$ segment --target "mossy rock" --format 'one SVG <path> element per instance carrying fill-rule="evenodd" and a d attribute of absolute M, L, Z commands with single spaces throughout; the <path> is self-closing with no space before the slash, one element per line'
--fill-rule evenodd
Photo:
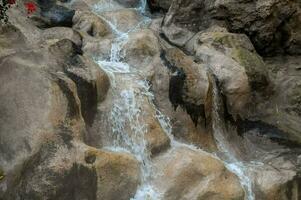
<path fill-rule="evenodd" d="M 245 48 L 250 50 L 254 50 L 254 48 L 252 44 L 247 36 L 243 34 L 236 34 L 225 32 L 209 32 L 202 35 L 202 39 L 201 39 L 204 43 L 205 41 L 213 43 L 211 44 L 218 47 L 235 48 Z"/>
<path fill-rule="evenodd" d="M 263 60 L 259 55 L 244 48 L 234 48 L 232 51 L 231 55 L 234 60 L 244 67 L 248 76 L 250 84 L 253 90 L 257 91 L 261 91 L 265 89 L 268 86 L 269 82 L 267 70 L 265 64 Z"/>

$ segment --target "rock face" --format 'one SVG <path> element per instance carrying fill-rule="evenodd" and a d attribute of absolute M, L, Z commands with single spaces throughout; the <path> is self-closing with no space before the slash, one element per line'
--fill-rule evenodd
<path fill-rule="evenodd" d="M 297 53 L 299 52 L 297 47 L 300 43 L 300 29 L 296 25 L 296 21 L 300 21 L 300 4 L 297 0 L 293 1 L 281 1 L 277 0 L 259 1 L 242 1 L 238 2 L 234 0 L 224 1 L 184 0 L 186 1 L 178 0 L 172 2 L 171 7 L 164 21 L 163 31 L 169 39 L 177 44 L 182 45 L 189 40 L 193 33 L 206 29 L 215 24 L 222 25 L 232 32 L 239 33 L 244 33 L 248 35 L 259 53 L 266 54 L 281 51 L 291 51 L 288 49 L 295 49 L 290 52 Z"/>

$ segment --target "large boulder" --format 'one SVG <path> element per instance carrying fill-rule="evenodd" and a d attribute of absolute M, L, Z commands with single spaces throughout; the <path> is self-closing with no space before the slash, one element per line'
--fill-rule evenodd
<path fill-rule="evenodd" d="M 297 24 L 300 24 L 300 2 L 296 0 L 292 1 L 268 0 L 270 1 L 242 1 L 238 2 L 235 0 L 224 1 L 186 0 L 174 0 L 164 21 L 164 25 L 163 30 L 167 37 L 173 42 L 179 45 L 183 45 L 187 41 L 188 41 L 193 33 L 206 29 L 214 24 L 222 25 L 232 32 L 244 33 L 248 35 L 259 53 L 265 54 L 273 52 L 284 51 L 287 49 L 296 49 L 297 51 L 293 52 L 289 50 L 290 53 L 298 53 L 298 50 L 295 47 L 299 45 L 300 41 L 300 31 Z M 293 43 L 289 42 L 293 40 L 295 41 Z"/>
<path fill-rule="evenodd" d="M 266 66 L 262 59 L 256 52 L 252 44 L 246 35 L 242 34 L 235 34 L 227 32 L 225 29 L 218 27 L 211 27 L 211 28 L 195 35 L 186 46 L 187 49 L 194 54 L 196 59 L 205 65 L 207 65 L 211 72 L 217 80 L 222 93 L 226 98 L 226 104 L 227 108 L 226 112 L 228 112 L 234 116 L 238 114 L 242 116 L 247 116 L 249 111 L 251 108 L 250 104 L 259 96 L 269 96 L 270 92 L 267 91 L 270 83 Z"/>
<path fill-rule="evenodd" d="M 50 141 L 42 145 L 38 151 L 26 160 L 21 167 L 20 172 L 16 172 L 12 175 L 13 179 L 7 190 L 4 194 L 4 199 L 22 199 L 26 200 L 39 199 L 90 199 L 105 199 L 112 200 L 116 198 L 126 200 L 134 196 L 140 181 L 140 169 L 137 160 L 128 154 L 100 151 L 87 146 L 81 143 L 66 139 L 61 139 L 57 141 Z M 69 141 L 63 146 L 64 140 Z"/>
<path fill-rule="evenodd" d="M 210 200 L 223 199 L 232 199 L 243 200 L 245 196 L 244 191 L 237 177 L 226 168 L 222 162 L 209 154 L 201 150 L 195 150 L 184 147 L 176 147 L 171 149 L 168 153 L 158 157 L 155 160 L 155 166 L 159 173 L 159 176 L 153 181 L 156 187 L 162 195 L 164 199 L 169 200 L 179 199 L 188 200 L 206 199 Z"/>
<path fill-rule="evenodd" d="M 156 104 L 163 113 L 170 118 L 170 122 L 172 126 L 172 134 L 178 139 L 194 144 L 211 151 L 215 149 L 215 143 L 213 137 L 209 132 L 211 99 L 211 81 L 206 71 L 205 66 L 195 63 L 191 57 L 185 55 L 181 50 L 175 48 L 171 48 L 162 51 L 160 57 L 156 57 L 150 65 L 153 66 L 153 75 L 149 77 L 152 84 L 152 91 L 154 91 Z"/>

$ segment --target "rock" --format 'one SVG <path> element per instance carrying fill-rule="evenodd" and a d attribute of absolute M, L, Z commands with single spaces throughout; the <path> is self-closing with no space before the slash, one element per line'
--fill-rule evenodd
<path fill-rule="evenodd" d="M 109 37 L 107 38 L 90 38 L 86 37 L 88 38 L 84 38 L 84 44 L 82 48 L 83 52 L 88 56 L 90 56 L 95 58 L 98 60 L 106 60 L 110 59 L 111 54 L 111 50 L 113 39 Z"/>
<path fill-rule="evenodd" d="M 64 57 L 62 65 L 64 65 L 64 71 L 68 77 L 72 79 L 77 86 L 77 92 L 79 97 L 81 101 L 81 108 L 83 117 L 88 125 L 92 125 L 96 112 L 98 103 L 104 100 L 106 96 L 108 90 L 110 86 L 110 81 L 106 73 L 95 63 L 89 58 L 85 56 L 77 55 L 77 49 L 70 40 L 65 39 L 56 43 L 50 47 L 50 51 L 55 55 Z"/>
<path fill-rule="evenodd" d="M 107 23 L 103 19 L 96 15 L 90 12 L 84 11 L 77 11 L 73 19 L 74 24 L 73 29 L 77 30 L 80 34 L 82 38 L 82 48 L 83 52 L 90 56 L 95 57 L 102 59 L 108 59 L 111 53 L 110 48 L 112 41 L 112 33 L 111 29 Z"/>
<path fill-rule="evenodd" d="M 152 84 L 152 90 L 155 95 L 155 100 L 156 104 L 163 113 L 170 118 L 170 122 L 172 126 L 172 134 L 179 140 L 183 140 L 201 147 L 207 150 L 212 151 L 216 149 L 214 140 L 208 129 L 210 122 L 210 99 L 211 95 L 210 88 L 210 82 L 206 72 L 203 66 L 196 63 L 189 57 L 179 50 L 174 48 L 166 50 L 165 54 L 161 54 L 161 57 L 155 58 L 151 65 L 154 67 L 154 75 L 149 78 Z M 181 69 L 186 75 L 183 85 L 177 89 L 176 87 L 177 83 L 171 83 L 172 79 L 176 77 L 173 71 L 176 69 Z M 207 116 L 205 116 L 205 110 L 208 109 L 207 112 Z M 182 93 L 178 92 L 182 90 Z M 178 105 L 179 107 L 175 109 Z"/>
<path fill-rule="evenodd" d="M 135 7 L 139 6 L 140 3 L 141 5 L 141 1 L 139 0 L 114 0 L 123 6 L 128 7 Z"/>
<path fill-rule="evenodd" d="M 273 57 L 265 59 L 266 65 L 270 75 L 272 84 L 274 85 L 273 93 L 271 97 L 265 101 L 259 102 L 256 109 L 257 114 L 251 119 L 261 120 L 275 127 L 283 132 L 287 139 L 300 143 L 301 141 L 300 122 L 301 124 L 300 113 L 300 96 L 301 98 L 300 83 L 301 85 L 300 78 L 301 74 L 298 68 L 301 63 L 300 57 L 295 57 L 289 56 L 287 57 Z"/>
<path fill-rule="evenodd" d="M 71 124 L 66 126 L 66 130 L 69 130 L 72 137 L 77 138 L 83 137 L 84 129 L 80 109 L 80 102 L 77 96 L 75 84 L 64 75 L 48 73 L 44 69 L 50 68 L 56 64 L 51 58 L 40 52 L 28 51 L 30 52 L 22 52 L 1 58 L 1 83 L 0 94 L 1 102 L 0 106 L 2 111 L 0 121 L 1 127 L 0 131 L 1 143 L 1 167 L 6 171 L 12 172 L 18 164 L 22 162 L 35 152 L 36 148 L 42 144 L 46 140 L 55 136 L 55 128 L 60 129 L 60 126 L 68 120 Z"/>
<path fill-rule="evenodd" d="M 8 54 L 10 54 L 18 49 L 21 49 L 26 43 L 27 42 L 25 37 L 20 30 L 16 27 L 12 25 L 6 25 L 0 27 L 0 56 L 4 56 Z"/>
<path fill-rule="evenodd" d="M 87 35 L 91 36 L 92 37 L 103 37 L 111 33 L 111 31 L 109 27 L 106 22 L 96 15 L 90 12 L 84 11 L 77 11 L 74 16 L 73 19 L 73 29 L 78 30 L 84 37 L 88 37 Z"/>
<path fill-rule="evenodd" d="M 288 199 L 296 199 L 300 198 L 300 194 L 298 193 L 301 183 L 300 176 L 297 171 L 300 169 L 300 163 L 299 166 L 296 162 L 296 156 L 301 153 L 292 151 L 282 155 L 272 156 L 272 154 L 267 155 L 264 159 L 268 159 L 268 163 L 255 166 L 252 167 L 249 172 L 249 177 L 251 177 L 254 184 L 256 199 L 273 199 L 277 200 Z"/>
<path fill-rule="evenodd" d="M 301 19 L 301 10 L 299 5 L 299 8 L 297 12 L 290 18 L 288 24 L 283 28 L 284 30 L 284 34 L 282 35 L 288 36 L 285 43 L 285 51 L 290 55 L 301 55 L 301 50 L 300 52 L 301 46 L 301 29 L 300 25 Z"/>
<path fill-rule="evenodd" d="M 43 38 L 42 42 L 44 43 L 53 44 L 63 39 L 68 39 L 72 41 L 76 46 L 81 47 L 82 43 L 82 40 L 80 34 L 73 30 L 73 29 L 65 27 L 52 27 L 54 28 L 50 28 L 43 30 L 42 35 L 41 37 Z"/>
<path fill-rule="evenodd" d="M 131 198 L 135 195 L 137 188 L 140 183 L 140 169 L 139 164 L 136 159 L 132 156 L 127 154 L 121 153 L 102 152 L 96 150 L 91 150 L 86 152 L 86 156 L 94 156 L 97 158 L 93 164 L 97 173 L 98 178 L 97 183 L 97 199 L 104 199 L 113 200 L 118 199 L 123 200 L 127 200 Z"/>
<path fill-rule="evenodd" d="M 234 115 L 239 114 L 242 116 L 247 116 L 250 108 L 250 103 L 255 101 L 257 93 L 264 97 L 271 95 L 267 91 L 270 83 L 266 67 L 261 57 L 257 55 L 248 37 L 242 34 L 234 34 L 226 32 L 222 29 L 216 27 L 199 33 L 187 44 L 187 48 L 194 54 L 197 60 L 208 66 L 217 79 L 223 95 L 226 97 L 226 103 L 228 112 Z"/>
<path fill-rule="evenodd" d="M 142 119 L 147 126 L 147 131 L 145 135 L 145 139 L 147 143 L 147 146 L 149 150 L 152 157 L 157 156 L 157 154 L 161 153 L 168 149 L 170 146 L 170 140 L 168 136 L 167 136 L 157 118 L 155 117 L 157 114 L 153 107 L 145 100 L 144 107 L 143 109 L 145 113 L 142 117 Z"/>
<path fill-rule="evenodd" d="M 58 145 L 59 141 L 47 143 L 41 146 L 40 150 L 25 162 L 19 174 L 15 174 L 13 183 L 14 187 L 9 187 L 9 189 L 5 194 L 5 199 L 16 199 L 20 198 L 25 200 L 46 198 L 49 199 L 74 199 L 78 198 L 85 199 L 116 199 L 116 195 L 121 195 L 120 199 L 129 199 L 134 196 L 135 192 L 140 181 L 140 171 L 138 162 L 132 156 L 125 154 L 100 151 L 86 146 L 84 144 L 71 141 L 70 146 Z"/>
<path fill-rule="evenodd" d="M 0 81 L 0 103 L 1 113 L 0 122 L 1 126 L 0 131 L 0 167 L 1 171 L 0 194 L 0 199 L 78 199 L 103 199 L 116 199 L 117 194 L 126 199 L 133 197 L 140 182 L 140 170 L 138 162 L 131 155 L 99 151 L 81 143 L 88 136 L 84 121 L 85 112 L 89 112 L 89 106 L 95 106 L 90 103 L 95 98 L 99 101 L 103 100 L 108 89 L 108 77 L 87 57 L 80 55 L 80 49 L 71 41 L 65 38 L 56 43 L 39 49 L 29 50 L 24 49 L 34 47 L 19 43 L 23 48 L 15 51 L 16 46 L 5 44 L 4 48 L 11 48 L 13 52 L 0 57 L 1 68 Z"/>
<path fill-rule="evenodd" d="M 38 15 L 32 19 L 36 21 L 36 25 L 41 28 L 46 28 L 58 26 L 71 27 L 72 27 L 72 19 L 75 13 L 75 11 L 60 5 L 52 4 L 54 5 L 46 3 L 48 4 L 44 7 L 41 7 L 41 11 L 40 16 Z"/>
<path fill-rule="evenodd" d="M 67 68 L 66 72 L 69 77 L 77 84 L 77 89 L 80 100 L 81 98 L 81 103 L 82 113 L 85 120 L 88 125 L 93 123 L 94 117 L 97 107 L 98 103 L 104 100 L 106 96 L 110 86 L 110 81 L 106 73 L 97 66 L 93 61 L 86 57 L 78 56 L 76 59 L 76 65 L 71 66 Z"/>
<path fill-rule="evenodd" d="M 138 12 L 137 10 L 128 8 L 126 9 L 122 9 L 111 11 L 109 11 L 101 13 L 102 16 L 107 20 L 112 23 L 114 27 L 116 27 L 117 30 L 121 32 L 128 32 L 135 28 L 139 26 L 141 24 L 139 24 L 142 17 Z"/>
<path fill-rule="evenodd" d="M 172 0 L 161 0 L 156 2 L 155 0 L 155 4 L 161 8 L 162 8 L 167 11 L 168 11 L 168 10 L 172 3 Z"/>
<path fill-rule="evenodd" d="M 131 65 L 135 67 L 140 68 L 143 70 L 151 61 L 156 54 L 158 55 L 160 51 L 160 45 L 158 40 L 156 36 L 152 31 L 148 29 L 143 29 L 145 30 L 141 30 L 138 32 L 134 32 L 129 35 L 129 39 L 128 40 L 124 45 L 122 51 L 125 61 Z"/>
<path fill-rule="evenodd" d="M 200 150 L 196 151 L 185 147 L 175 147 L 168 152 L 168 153 L 156 158 L 155 161 L 156 170 L 160 172 L 158 177 L 153 181 L 156 187 L 166 200 L 181 199 L 193 200 L 200 199 L 244 199 L 245 195 L 237 177 L 226 169 L 223 163 L 209 154 Z"/>
<path fill-rule="evenodd" d="M 194 33 L 204 30 L 213 25 L 221 25 L 225 27 L 231 32 L 240 33 L 244 33 L 249 36 L 259 54 L 269 54 L 269 53 L 285 51 L 283 44 L 292 39 L 295 38 L 295 43 L 299 43 L 299 37 L 295 37 L 297 33 L 299 34 L 299 30 L 297 26 L 291 25 L 290 21 L 296 19 L 300 22 L 300 18 L 294 16 L 299 16 L 300 10 L 298 1 L 296 0 L 288 2 L 284 1 L 274 0 L 255 2 L 244 1 L 238 2 L 236 0 L 224 1 L 206 1 L 200 0 L 196 1 L 190 0 L 174 0 L 164 21 L 164 25 L 163 30 L 166 36 L 173 42 L 178 45 L 182 45 L 189 40 Z"/>
<path fill-rule="evenodd" d="M 140 88 L 143 83 L 142 80 L 128 84 L 122 76 L 118 76 L 115 85 L 115 92 L 118 96 L 109 93 L 104 102 L 99 105 L 95 122 L 89 131 L 92 139 L 88 140 L 88 144 L 95 147 L 110 146 L 110 144 L 117 143 L 123 147 L 131 151 L 137 151 L 137 147 L 146 152 L 149 156 L 154 157 L 168 149 L 170 145 L 170 140 L 161 126 L 156 116 L 158 114 L 154 106 L 146 96 L 142 97 L 136 94 L 146 91 Z M 127 141 L 126 144 L 122 144 L 123 139 Z"/>

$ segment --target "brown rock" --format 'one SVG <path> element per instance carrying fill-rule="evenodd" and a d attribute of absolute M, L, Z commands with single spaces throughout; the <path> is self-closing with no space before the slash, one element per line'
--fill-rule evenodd
<path fill-rule="evenodd" d="M 189 200 L 204 199 L 212 200 L 221 199 L 244 199 L 244 191 L 241 186 L 237 177 L 226 169 L 222 162 L 213 157 L 209 154 L 200 150 L 197 151 L 189 149 L 186 147 L 175 147 L 166 154 L 156 158 L 155 162 L 156 170 L 158 170 L 160 175 L 154 181 L 155 185 L 163 195 L 164 199 L 168 200 L 179 199 L 185 199 Z"/>

